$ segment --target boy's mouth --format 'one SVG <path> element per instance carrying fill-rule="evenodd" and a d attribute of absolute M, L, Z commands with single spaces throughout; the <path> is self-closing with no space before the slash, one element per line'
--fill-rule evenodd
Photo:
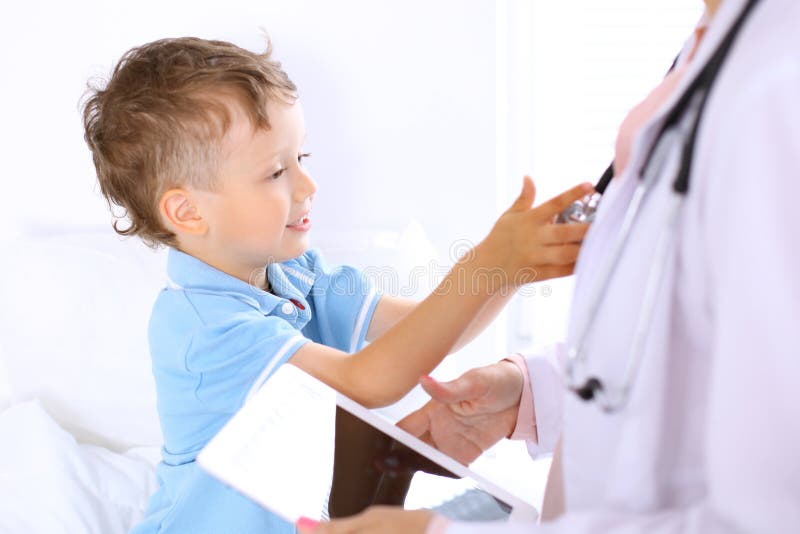
<path fill-rule="evenodd" d="M 309 216 L 309 214 L 305 214 L 296 220 L 288 224 L 287 227 L 296 230 L 302 231 L 306 231 L 310 229 L 311 223 Z"/>

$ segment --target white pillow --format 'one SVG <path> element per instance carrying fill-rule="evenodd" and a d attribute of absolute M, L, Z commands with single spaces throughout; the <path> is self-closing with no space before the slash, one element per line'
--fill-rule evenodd
<path fill-rule="evenodd" d="M 143 516 L 149 495 L 157 488 L 152 455 L 159 455 L 156 449 L 118 454 L 94 445 L 80 445 L 53 421 L 36 400 L 13 405 L 0 415 L 0 496 L 0 532 L 38 534 L 48 534 L 56 532 L 90 534 L 125 534 Z"/>
<path fill-rule="evenodd" d="M 156 410 L 155 395 L 147 341 L 147 322 L 152 304 L 164 280 L 164 254 L 156 254 L 135 239 L 123 240 L 109 231 L 81 233 L 42 238 L 18 239 L 2 244 L 5 255 L 0 270 L 0 342 L 6 353 L 5 363 L 13 401 L 39 398 L 48 412 L 79 440 L 121 450 L 131 447 L 160 445 L 162 441 Z"/>

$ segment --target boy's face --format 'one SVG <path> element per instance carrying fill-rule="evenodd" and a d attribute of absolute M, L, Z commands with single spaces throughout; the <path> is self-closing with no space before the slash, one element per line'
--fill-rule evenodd
<path fill-rule="evenodd" d="M 199 197 L 202 212 L 208 224 L 208 250 L 231 271 L 244 277 L 263 270 L 264 264 L 284 261 L 301 255 L 308 248 L 309 216 L 316 184 L 302 166 L 305 131 L 303 115 L 299 102 L 289 105 L 278 101 L 267 104 L 267 114 L 271 126 L 270 130 L 255 130 L 242 110 L 235 105 L 230 129 L 223 142 L 217 185 L 213 191 L 203 192 Z"/>

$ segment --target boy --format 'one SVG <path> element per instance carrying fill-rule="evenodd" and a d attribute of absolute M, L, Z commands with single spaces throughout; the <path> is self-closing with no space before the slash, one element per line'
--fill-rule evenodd
<path fill-rule="evenodd" d="M 461 259 L 432 295 L 418 304 L 387 296 L 378 297 L 360 272 L 348 267 L 329 270 L 315 250 L 308 250 L 309 216 L 316 185 L 302 166 L 305 129 L 295 87 L 276 61 L 223 42 L 187 38 L 161 40 L 130 50 L 117 65 L 107 86 L 92 93 L 84 109 L 84 124 L 102 192 L 109 204 L 124 207 L 131 226 L 114 230 L 123 235 L 138 235 L 151 246 L 168 245 L 168 287 L 157 297 L 150 320 L 149 336 L 164 444 L 158 471 L 160 487 L 136 532 L 293 532 L 293 527 L 201 472 L 193 462 L 197 453 L 280 364 L 290 362 L 366 406 L 383 406 L 398 400 L 449 353 L 466 343 L 487 325 L 521 284 L 571 273 L 585 226 L 551 224 L 554 215 L 592 188 L 585 183 L 532 211 L 533 184 L 526 178 L 521 196 L 500 218 L 488 237 Z"/>

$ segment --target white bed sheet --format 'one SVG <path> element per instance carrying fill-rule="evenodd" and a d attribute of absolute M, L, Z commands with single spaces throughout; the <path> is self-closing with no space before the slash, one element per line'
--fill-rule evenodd
<path fill-rule="evenodd" d="M 124 453 L 116 453 L 102 447 L 77 443 L 74 437 L 59 426 L 36 399 L 13 405 L 0 414 L 0 533 L 50 534 L 54 533 L 123 534 L 143 516 L 149 494 L 156 489 L 155 466 L 159 453 L 156 447 L 132 449 Z"/>

